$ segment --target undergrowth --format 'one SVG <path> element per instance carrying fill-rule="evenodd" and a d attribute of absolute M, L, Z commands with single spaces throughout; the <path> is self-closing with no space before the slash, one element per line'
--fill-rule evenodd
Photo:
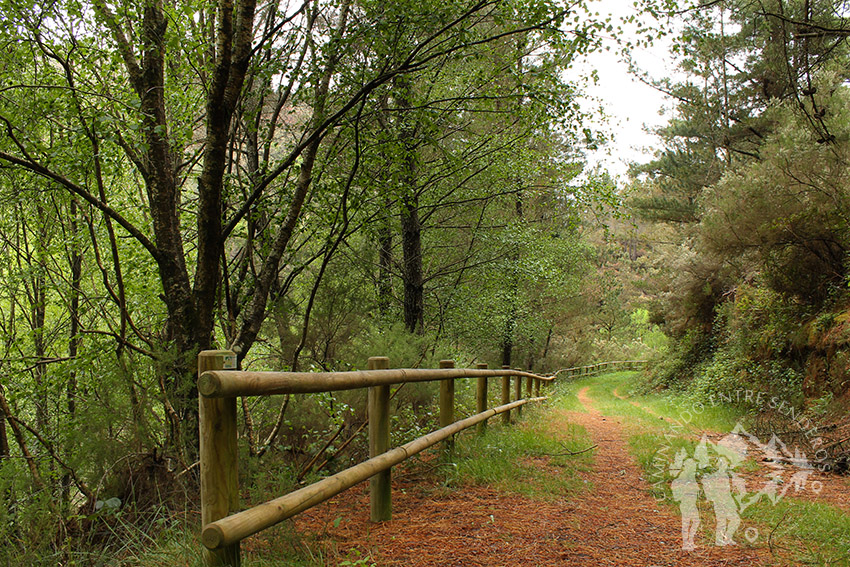
<path fill-rule="evenodd" d="M 745 522 L 755 524 L 758 530 L 758 537 L 767 543 L 771 551 L 776 554 L 790 555 L 798 565 L 846 566 L 850 565 L 850 515 L 830 504 L 787 498 L 773 504 L 764 500 L 746 509 L 741 515 Z"/>
<path fill-rule="evenodd" d="M 448 468 L 447 484 L 460 487 L 464 484 L 490 485 L 504 491 L 517 493 L 534 498 L 556 498 L 575 491 L 583 484 L 576 473 L 588 468 L 592 460 L 592 453 L 582 451 L 591 445 L 587 432 L 582 427 L 557 420 L 553 413 L 526 406 L 526 415 L 516 424 L 508 427 L 491 425 L 483 436 L 467 433 L 457 447 L 453 466 Z"/>
<path fill-rule="evenodd" d="M 479 436 L 473 428 L 456 436 L 452 461 L 424 459 L 428 464 L 426 477 L 436 491 L 462 490 L 466 486 L 490 486 L 502 491 L 539 499 L 562 498 L 576 492 L 585 486 L 577 473 L 590 468 L 593 452 L 581 452 L 592 444 L 583 428 L 567 422 L 551 409 L 553 404 L 559 408 L 571 406 L 571 395 L 554 391 L 554 402 L 525 406 L 521 417 L 512 412 L 511 426 L 502 425 L 500 415 L 489 420 L 484 434 Z M 164 513 L 150 526 L 123 526 L 121 549 L 112 548 L 102 553 L 64 553 L 62 563 L 66 565 L 93 566 L 128 565 L 142 567 L 184 566 L 199 567 L 203 564 L 196 516 L 190 513 L 176 519 Z M 324 548 L 327 542 L 315 535 L 297 533 L 291 521 L 284 523 L 242 542 L 242 565 L 246 567 L 320 567 L 327 564 L 370 567 L 374 564 L 370 555 L 344 555 Z M 245 467 L 241 472 L 243 498 L 258 503 L 280 495 L 293 480 L 292 472 L 244 459 Z M 56 565 L 58 558 L 54 556 L 32 565 Z M 120 514 L 113 518 L 113 524 L 121 526 Z M 439 445 L 431 451 L 441 452 Z"/>

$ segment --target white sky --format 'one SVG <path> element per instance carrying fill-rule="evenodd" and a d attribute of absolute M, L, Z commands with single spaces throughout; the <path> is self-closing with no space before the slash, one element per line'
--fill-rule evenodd
<path fill-rule="evenodd" d="M 600 102 L 587 101 L 586 108 L 595 108 L 601 102 L 609 118 L 608 130 L 614 138 L 606 147 L 587 155 L 589 167 L 598 166 L 616 176 L 625 174 L 629 162 L 647 162 L 652 158 L 653 150 L 659 146 L 658 138 L 646 131 L 666 123 L 671 115 L 671 101 L 656 90 L 634 78 L 616 53 L 616 42 L 612 38 L 603 40 L 604 44 L 612 47 L 610 51 L 601 51 L 590 54 L 579 68 L 585 72 L 595 68 L 599 77 L 598 83 L 587 88 L 587 94 Z M 657 78 L 674 74 L 674 65 L 669 49 L 669 42 L 661 40 L 649 49 L 639 49 L 633 52 L 633 58 L 644 71 Z M 616 19 L 636 12 L 632 0 L 596 0 L 590 5 L 604 17 L 607 12 Z M 647 24 L 652 23 L 652 19 L 646 19 Z"/>

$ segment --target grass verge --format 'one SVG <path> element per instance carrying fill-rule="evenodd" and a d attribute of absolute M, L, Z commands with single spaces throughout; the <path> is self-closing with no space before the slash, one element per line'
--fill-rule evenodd
<path fill-rule="evenodd" d="M 674 476 L 669 466 L 680 450 L 692 456 L 704 432 L 730 433 L 738 422 L 746 423 L 748 416 L 737 407 L 725 405 L 703 406 L 686 396 L 671 394 L 633 395 L 632 387 L 635 382 L 635 373 L 618 373 L 582 380 L 568 385 L 564 390 L 565 395 L 571 395 L 586 387 L 597 408 L 604 414 L 622 417 L 625 423 L 631 453 L 641 467 L 654 497 L 665 502 L 678 513 L 678 504 L 672 497 L 670 487 Z M 850 514 L 828 503 L 807 501 L 788 497 L 773 503 L 764 497 L 741 513 L 742 523 L 734 538 L 742 545 L 750 545 L 749 540 L 767 546 L 777 565 L 795 565 L 850 566 Z M 702 518 L 702 545 L 712 545 L 714 537 L 715 520 L 712 505 L 702 500 L 700 507 Z M 737 472 L 747 473 L 757 471 L 763 465 L 749 458 L 738 465 Z"/>
<path fill-rule="evenodd" d="M 533 498 L 552 498 L 575 492 L 584 484 L 577 473 L 589 468 L 592 461 L 592 452 L 580 453 L 591 444 L 588 434 L 583 428 L 560 419 L 555 412 L 547 411 L 546 407 L 526 407 L 525 414 L 519 422 L 507 427 L 499 425 L 489 427 L 484 435 L 479 436 L 474 433 L 466 433 L 458 444 L 453 466 L 447 480 L 452 486 L 460 486 L 464 484 L 491 485 L 503 491 L 516 493 Z"/>
<path fill-rule="evenodd" d="M 759 540 L 765 540 L 772 553 L 778 556 L 787 557 L 797 565 L 836 566 L 850 566 L 850 515 L 827 503 L 805 501 L 788 497 L 774 504 L 766 501 L 762 501 L 748 508 L 742 515 L 745 524 L 752 524 L 758 531 Z"/>

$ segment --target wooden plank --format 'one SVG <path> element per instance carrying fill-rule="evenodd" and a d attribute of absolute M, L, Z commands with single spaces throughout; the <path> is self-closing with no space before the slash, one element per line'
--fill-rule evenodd
<path fill-rule="evenodd" d="M 455 369 L 396 369 L 317 373 L 301 372 L 207 371 L 199 377 L 198 385 L 199 393 L 205 397 L 229 397 L 327 392 L 340 391 L 382 385 L 432 381 L 454 378 L 468 378 L 504 376 L 531 376 L 547 381 L 553 380 L 553 376 L 543 376 L 515 370 Z"/>

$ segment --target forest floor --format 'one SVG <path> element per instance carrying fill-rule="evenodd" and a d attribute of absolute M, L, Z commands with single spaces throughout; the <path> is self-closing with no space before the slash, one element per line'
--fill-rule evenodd
<path fill-rule="evenodd" d="M 437 474 L 397 474 L 393 484 L 394 509 L 392 522 L 370 524 L 368 485 L 359 486 L 299 516 L 294 528 L 319 550 L 325 565 L 402 566 L 563 566 L 636 565 L 644 566 L 848 564 L 847 478 L 813 473 L 819 489 L 784 498 L 785 507 L 776 512 L 754 505 L 755 513 L 744 516 L 733 545 L 714 546 L 714 517 L 707 504 L 701 507 L 703 519 L 693 551 L 682 550 L 682 520 L 676 503 L 659 496 L 646 464 L 640 465 L 641 440 L 650 435 L 658 443 L 671 442 L 668 431 L 676 419 L 675 411 L 663 416 L 664 405 L 647 406 L 640 397 L 630 398 L 620 393 L 628 384 L 621 380 L 577 385 L 568 404 L 554 404 L 540 414 L 545 429 L 554 436 L 577 424 L 585 429 L 594 445 L 592 465 L 578 472 L 582 488 L 554 497 L 541 498 L 470 483 L 448 489 Z M 810 509 L 802 510 L 796 523 L 794 502 L 825 501 L 830 524 L 812 536 L 805 533 L 806 524 L 822 522 Z M 698 430 L 691 427 L 678 430 L 679 441 L 694 444 L 696 438 L 705 435 L 718 439 L 724 431 Z M 750 480 L 763 478 L 765 464 L 750 462 L 741 466 L 741 474 Z M 561 474 L 548 457 L 530 457 L 543 475 Z"/>

